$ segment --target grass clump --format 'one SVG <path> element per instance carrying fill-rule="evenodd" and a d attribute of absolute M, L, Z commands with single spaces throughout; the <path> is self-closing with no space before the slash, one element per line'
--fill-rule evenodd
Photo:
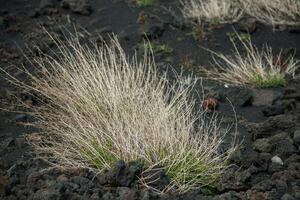
<path fill-rule="evenodd" d="M 154 0 L 135 0 L 137 1 L 137 5 L 141 7 L 145 7 L 152 6 L 154 4 Z"/>
<path fill-rule="evenodd" d="M 243 14 L 243 10 L 238 6 L 239 2 L 235 0 L 181 0 L 182 9 L 181 10 L 183 15 L 186 19 L 194 21 L 198 24 L 202 24 L 202 22 L 217 22 L 221 24 L 226 23 L 232 23 L 237 21 L 241 18 Z"/>
<path fill-rule="evenodd" d="M 184 192 L 194 188 L 203 187 L 214 183 L 227 166 L 226 161 L 236 147 L 234 143 L 224 150 L 221 146 L 223 142 L 225 131 L 221 129 L 216 116 L 208 118 L 205 110 L 195 110 L 195 100 L 191 97 L 190 93 L 194 83 L 187 84 L 187 80 L 178 75 L 172 82 L 167 80 L 166 75 L 158 75 L 152 55 L 146 52 L 139 60 L 136 56 L 128 58 L 121 47 L 117 39 L 113 37 L 110 42 L 102 42 L 99 47 L 94 43 L 86 45 L 80 43 L 80 38 L 73 36 L 64 42 L 57 38 L 50 35 L 57 49 L 52 56 L 41 52 L 40 56 L 29 60 L 35 68 L 36 73 L 25 72 L 32 83 L 27 84 L 5 72 L 6 78 L 15 85 L 38 94 L 40 98 L 40 105 L 32 108 L 30 113 L 35 119 L 33 125 L 43 132 L 30 137 L 30 140 L 39 156 L 53 164 L 62 167 L 87 167 L 100 172 L 111 167 L 119 160 L 127 162 L 138 160 L 144 164 L 144 171 L 150 172 L 158 166 L 163 167 L 171 179 L 170 184 L 160 192 L 174 188 L 180 192 Z M 147 186 L 149 177 L 141 176 L 140 181 Z M 47 103 L 43 103 L 45 99 Z"/>
<path fill-rule="evenodd" d="M 249 15 L 254 17 L 260 21 L 267 24 L 276 25 L 290 25 L 295 26 L 300 25 L 300 1 L 298 0 L 240 0 L 240 2 L 243 7 L 243 8 Z"/>
<path fill-rule="evenodd" d="M 267 46 L 260 51 L 252 44 L 251 40 L 243 40 L 237 33 L 237 37 L 243 48 L 244 54 L 237 48 L 236 40 L 231 39 L 234 47 L 233 56 L 227 56 L 221 53 L 211 52 L 215 55 L 214 59 L 214 63 L 218 69 L 211 70 L 206 68 L 204 71 L 211 78 L 217 80 L 225 84 L 231 85 L 242 86 L 250 86 L 262 88 L 285 86 L 287 76 L 294 77 L 296 69 L 300 68 L 299 67 L 299 61 L 294 59 L 293 56 L 291 56 L 284 58 L 281 52 L 277 55 L 273 55 L 272 49 Z"/>
<path fill-rule="evenodd" d="M 253 75 L 253 79 L 251 80 L 252 84 L 258 87 L 264 88 L 275 87 L 281 87 L 286 85 L 286 79 L 284 74 L 282 73 L 274 74 L 268 73 L 267 72 L 265 77 L 263 77 L 260 75 Z"/>

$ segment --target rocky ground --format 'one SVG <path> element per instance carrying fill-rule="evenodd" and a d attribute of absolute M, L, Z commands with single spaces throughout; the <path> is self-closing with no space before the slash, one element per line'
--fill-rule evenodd
<path fill-rule="evenodd" d="M 254 89 L 227 87 L 204 79 L 203 84 L 207 95 L 218 103 L 217 112 L 228 122 L 234 122 L 232 107 L 227 99 L 231 101 L 237 114 L 238 124 L 238 138 L 244 141 L 231 159 L 231 166 L 214 189 L 205 189 L 194 191 L 181 195 L 174 193 L 159 196 L 137 184 L 136 177 L 143 167 L 136 163 L 117 163 L 113 169 L 103 174 L 96 174 L 86 169 L 75 168 L 69 169 L 47 168 L 48 164 L 31 154 L 31 148 L 26 142 L 26 136 L 35 130 L 22 125 L 29 117 L 23 114 L 0 111 L 0 199 L 124 199 L 128 200 L 139 199 L 244 199 L 255 200 L 274 199 L 291 200 L 300 198 L 300 79 L 289 81 L 286 87 L 269 89 Z M 245 18 L 235 24 L 222 26 L 210 24 L 205 29 L 196 31 L 184 21 L 178 11 L 178 2 L 174 0 L 160 0 L 153 6 L 146 8 L 138 8 L 133 0 L 17 0 L 4 1 L 0 0 L 0 67 L 7 69 L 12 66 L 20 66 L 27 63 L 20 49 L 27 47 L 33 51 L 36 44 L 45 52 L 51 45 L 40 25 L 54 33 L 61 34 L 63 28 L 77 27 L 86 29 L 89 33 L 87 37 L 95 39 L 115 32 L 127 52 L 132 52 L 139 49 L 145 36 L 157 47 L 153 47 L 158 67 L 163 72 L 169 64 L 176 69 L 182 68 L 186 74 L 201 76 L 199 65 L 210 66 L 211 56 L 204 48 L 229 53 L 232 48 L 229 38 L 235 31 L 243 33 L 245 37 L 251 36 L 253 43 L 260 47 L 267 43 L 278 53 L 281 48 L 286 52 L 295 52 L 300 45 L 300 27 L 269 27 L 261 24 L 250 18 Z M 0 78 L 0 91 L 1 107 L 5 109 L 8 101 L 12 106 L 13 95 L 19 96 L 28 104 L 34 106 L 35 101 L 24 92 L 17 90 Z M 164 184 L 167 178 L 162 171 L 160 184 Z M 16 70 L 15 75 L 23 79 L 23 74 Z"/>

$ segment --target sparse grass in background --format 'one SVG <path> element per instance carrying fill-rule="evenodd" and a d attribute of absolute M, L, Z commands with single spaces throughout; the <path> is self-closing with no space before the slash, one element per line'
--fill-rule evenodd
<path fill-rule="evenodd" d="M 202 22 L 210 22 L 215 24 L 218 23 L 232 23 L 237 21 L 241 18 L 243 14 L 243 9 L 242 11 L 241 6 L 237 5 L 240 3 L 236 0 L 182 0 L 180 1 L 182 6 L 181 10 L 183 15 L 186 19 L 190 21 L 194 21 L 199 24 L 202 24 Z"/>
<path fill-rule="evenodd" d="M 299 61 L 294 59 L 293 57 L 283 58 L 281 53 L 278 55 L 273 55 L 272 49 L 267 46 L 260 51 L 251 43 L 251 40 L 243 40 L 238 34 L 237 36 L 242 45 L 244 54 L 242 51 L 238 50 L 237 45 L 235 40 L 231 40 L 234 46 L 233 56 L 227 56 L 221 53 L 212 52 L 214 55 L 214 62 L 217 68 L 218 69 L 205 69 L 204 71 L 208 76 L 208 78 L 214 79 L 228 85 L 244 86 L 249 85 L 247 86 L 261 87 L 263 88 L 284 86 L 286 82 L 287 75 L 293 77 L 297 68 L 299 68 Z"/>
<path fill-rule="evenodd" d="M 226 33 L 226 36 L 228 36 L 230 40 L 235 40 L 239 41 L 240 40 L 245 42 L 249 41 L 247 42 L 251 41 L 251 35 L 248 33 L 239 33 L 233 32 L 230 32 Z"/>
<path fill-rule="evenodd" d="M 202 41 L 200 40 L 204 39 L 206 34 L 204 30 L 204 26 L 199 24 L 195 25 L 192 29 L 192 34 L 193 38 L 197 41 Z"/>
<path fill-rule="evenodd" d="M 254 17 L 258 19 L 260 21 L 267 24 L 276 25 L 300 25 L 300 1 L 298 0 L 240 0 L 241 5 L 243 5 L 243 7 L 249 15 Z"/>
<path fill-rule="evenodd" d="M 151 48 L 153 52 L 154 53 L 164 53 L 169 54 L 173 52 L 173 48 L 172 48 L 167 44 L 162 44 L 158 42 L 151 42 L 151 44 L 150 42 Z"/>
<path fill-rule="evenodd" d="M 136 0 L 138 5 L 138 6 L 142 7 L 146 7 L 151 6 L 154 4 L 154 0 Z"/>
<path fill-rule="evenodd" d="M 73 37 L 66 42 L 52 37 L 58 49 L 54 56 L 46 55 L 40 52 L 41 56 L 33 59 L 32 64 L 39 73 L 35 75 L 26 71 L 32 83 L 28 85 L 5 72 L 7 79 L 13 84 L 36 93 L 47 102 L 32 108 L 32 114 L 36 119 L 33 125 L 43 132 L 31 136 L 30 140 L 39 155 L 55 165 L 66 167 L 74 166 L 87 167 L 100 171 L 113 166 L 117 160 L 123 160 L 127 162 L 137 160 L 143 163 L 146 171 L 148 172 L 159 166 L 164 168 L 171 179 L 171 184 L 163 190 L 174 188 L 181 192 L 194 188 L 213 185 L 227 166 L 227 159 L 236 147 L 234 143 L 226 150 L 221 147 L 226 131 L 221 129 L 216 116 L 208 118 L 205 110 L 194 110 L 195 102 L 191 97 L 190 93 L 193 83 L 188 84 L 184 78 L 179 76 L 171 83 L 167 80 L 165 75 L 159 77 L 152 57 L 147 52 L 139 62 L 135 56 L 129 60 L 126 56 L 117 39 L 113 38 L 110 43 L 89 47 L 80 44 L 78 37 Z M 143 176 L 149 173 L 143 173 L 139 180 L 147 186 L 151 177 Z"/>

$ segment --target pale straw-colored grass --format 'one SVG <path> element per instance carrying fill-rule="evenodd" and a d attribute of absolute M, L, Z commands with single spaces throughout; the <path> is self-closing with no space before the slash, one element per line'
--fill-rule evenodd
<path fill-rule="evenodd" d="M 243 5 L 243 9 L 245 9 L 247 13 L 248 14 L 256 18 L 260 21 L 267 24 L 276 25 L 300 25 L 300 1 L 298 0 L 240 0 L 241 5 Z"/>
<path fill-rule="evenodd" d="M 181 10 L 183 15 L 186 19 L 190 21 L 194 21 L 199 24 L 203 22 L 222 23 L 232 23 L 237 21 L 242 17 L 243 13 L 243 9 L 238 5 L 238 1 L 234 0 L 181 0 Z"/>
<path fill-rule="evenodd" d="M 110 42 L 101 44 L 100 46 L 94 45 L 87 46 L 80 43 L 78 37 L 72 37 L 65 42 L 51 36 L 57 49 L 55 55 L 51 56 L 40 52 L 41 56 L 31 60 L 37 74 L 26 72 L 32 83 L 28 85 L 5 72 L 6 77 L 11 83 L 36 93 L 41 99 L 40 105 L 31 108 L 35 121 L 33 125 L 40 129 L 40 133 L 31 136 L 30 141 L 38 155 L 56 166 L 65 167 L 87 167 L 100 172 L 105 169 L 111 168 L 118 160 L 131 161 L 141 161 L 144 165 L 144 171 L 139 179 L 145 186 L 152 187 L 147 183 L 155 181 L 150 175 L 144 176 L 158 167 L 164 168 L 171 179 L 170 185 L 157 192 L 165 192 L 171 189 L 175 189 L 182 193 L 194 188 L 213 185 L 227 166 L 227 160 L 236 147 L 234 142 L 225 150 L 221 148 L 226 131 L 222 130 L 216 116 L 209 118 L 205 110 L 195 110 L 195 101 L 191 96 L 191 89 L 195 83 L 188 83 L 183 77 L 178 76 L 171 82 L 167 80 L 166 75 L 158 75 L 151 53 L 145 53 L 144 57 L 138 59 L 135 55 L 130 59 L 126 56 L 117 39 L 113 37 Z"/>
<path fill-rule="evenodd" d="M 214 69 L 204 69 L 204 72 L 207 74 L 208 78 L 213 79 L 225 84 L 230 85 L 240 86 L 261 87 L 275 87 L 284 86 L 286 83 L 287 76 L 294 77 L 296 71 L 299 67 L 299 61 L 292 56 L 284 58 L 281 51 L 279 54 L 275 55 L 270 47 L 266 46 L 261 50 L 260 50 L 252 44 L 251 40 L 243 41 L 239 35 L 237 35 L 238 40 L 242 45 L 242 50 L 239 50 L 235 41 L 232 38 L 232 43 L 234 47 L 233 55 L 231 56 L 216 52 L 210 51 L 214 56 L 213 59 Z"/>

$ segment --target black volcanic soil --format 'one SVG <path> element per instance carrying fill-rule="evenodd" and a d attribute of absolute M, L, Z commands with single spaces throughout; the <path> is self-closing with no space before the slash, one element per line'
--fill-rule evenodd
<path fill-rule="evenodd" d="M 215 188 L 192 191 L 183 195 L 179 195 L 173 192 L 159 197 L 149 190 L 136 184 L 136 176 L 141 171 L 141 166 L 136 163 L 126 164 L 122 162 L 117 163 L 115 168 L 103 174 L 96 174 L 86 169 L 74 168 L 65 170 L 54 168 L 49 169 L 46 163 L 34 157 L 31 153 L 31 148 L 26 142 L 26 135 L 35 131 L 21 124 L 30 118 L 23 114 L 0 111 L 0 199 L 123 199 L 127 200 L 140 199 L 224 199 L 247 199 L 255 200 L 274 199 L 291 200 L 300 198 L 300 79 L 290 80 L 286 87 L 269 89 L 254 89 L 226 87 L 215 82 L 203 79 L 203 83 L 206 94 L 218 100 L 217 112 L 228 122 L 234 122 L 233 110 L 227 98 L 231 101 L 237 114 L 238 124 L 238 137 L 243 143 L 231 159 L 233 166 L 229 168 Z M 27 47 L 34 51 L 34 46 L 38 45 L 42 50 L 47 51 L 47 47 L 51 47 L 51 41 L 46 38 L 40 24 L 53 33 L 61 34 L 62 27 L 71 29 L 75 25 L 78 29 L 84 28 L 89 32 L 88 37 L 96 40 L 100 37 L 112 33 L 116 34 L 127 51 L 131 53 L 138 49 L 146 33 L 150 41 L 154 41 L 170 46 L 171 52 L 155 52 L 156 62 L 161 71 L 166 70 L 169 64 L 178 70 L 182 68 L 187 75 L 192 73 L 200 77 L 200 65 L 210 67 L 211 55 L 204 49 L 207 48 L 225 53 L 230 53 L 232 48 L 228 35 L 247 29 L 251 31 L 252 42 L 259 47 L 267 44 L 273 48 L 276 54 L 281 49 L 288 51 L 300 50 L 300 27 L 276 27 L 276 30 L 247 18 L 237 24 L 213 27 L 205 29 L 205 36 L 199 40 L 193 38 L 191 26 L 185 23 L 178 11 L 178 1 L 172 0 L 161 0 L 152 7 L 140 8 L 135 5 L 134 0 L 96 0 L 92 1 L 82 0 L 0 0 L 0 67 L 6 69 L 23 64 L 27 64 L 20 49 Z M 34 100 L 24 92 L 16 89 L 0 78 L 0 90 L 1 108 L 6 109 L 6 102 L 13 104 L 13 95 L 17 95 L 34 107 Z M 14 74 L 22 79 L 26 77 L 16 69 Z M 162 173 L 160 184 L 164 184 L 164 177 Z M 295 57 L 300 58 L 299 52 Z"/>

